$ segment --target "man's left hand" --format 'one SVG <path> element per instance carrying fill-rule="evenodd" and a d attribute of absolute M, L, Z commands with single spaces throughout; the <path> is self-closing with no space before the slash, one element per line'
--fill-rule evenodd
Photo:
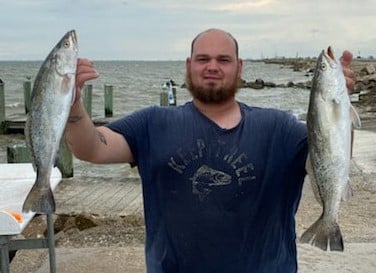
<path fill-rule="evenodd" d="M 351 62 L 353 58 L 353 56 L 351 52 L 347 50 L 346 49 L 343 53 L 341 58 L 340 59 L 343 68 L 343 72 L 346 80 L 346 85 L 349 93 L 351 93 L 355 86 L 356 81 L 356 77 L 355 73 L 350 67 Z"/>

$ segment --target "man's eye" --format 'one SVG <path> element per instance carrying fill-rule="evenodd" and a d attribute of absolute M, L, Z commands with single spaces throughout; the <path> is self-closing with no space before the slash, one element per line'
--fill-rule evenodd
<path fill-rule="evenodd" d="M 224 63 L 229 63 L 231 60 L 227 58 L 223 58 L 219 60 L 219 62 Z"/>
<path fill-rule="evenodd" d="M 205 62 L 208 61 L 208 58 L 202 57 L 198 58 L 197 57 L 197 61 L 201 62 Z"/>

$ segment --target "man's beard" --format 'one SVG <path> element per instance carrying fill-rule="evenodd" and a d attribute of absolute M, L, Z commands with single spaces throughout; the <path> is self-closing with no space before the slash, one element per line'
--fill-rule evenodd
<path fill-rule="evenodd" d="M 215 86 L 207 86 L 209 87 L 202 86 L 198 86 L 193 84 L 192 79 L 190 72 L 186 72 L 186 84 L 187 88 L 190 92 L 194 98 L 204 103 L 213 104 L 218 104 L 226 101 L 234 97 L 239 87 L 239 80 L 235 79 L 232 83 L 227 89 L 222 86 L 217 87 Z"/>

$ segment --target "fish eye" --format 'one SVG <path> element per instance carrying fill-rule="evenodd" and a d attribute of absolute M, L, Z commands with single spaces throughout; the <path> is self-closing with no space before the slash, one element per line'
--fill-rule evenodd
<path fill-rule="evenodd" d="M 64 47 L 67 48 L 70 46 L 70 41 L 69 40 L 65 40 L 63 44 Z"/>
<path fill-rule="evenodd" d="M 324 70 L 325 72 L 326 68 L 326 64 L 325 63 L 321 63 L 321 68 L 320 66 L 321 70 Z"/>

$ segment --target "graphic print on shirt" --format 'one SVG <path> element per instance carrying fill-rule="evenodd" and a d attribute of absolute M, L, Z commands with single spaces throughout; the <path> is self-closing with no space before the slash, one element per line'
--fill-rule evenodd
<path fill-rule="evenodd" d="M 168 163 L 169 167 L 182 176 L 189 177 L 189 180 L 192 184 L 192 193 L 198 196 L 201 201 L 217 188 L 234 183 L 236 183 L 239 188 L 245 183 L 256 179 L 254 172 L 254 166 L 245 153 L 240 151 L 237 147 L 230 148 L 225 143 L 218 140 L 214 142 L 208 143 L 201 139 L 198 139 L 195 146 L 190 151 L 183 151 L 180 147 L 175 156 L 171 157 Z M 199 165 L 197 169 L 192 171 L 190 166 L 198 166 L 194 163 L 205 161 L 205 164 Z M 223 166 L 220 168 L 211 166 L 209 162 L 214 162 L 215 166 Z M 186 173 L 189 169 L 190 174 Z M 210 160 L 203 160 L 204 158 Z"/>
<path fill-rule="evenodd" d="M 192 186 L 193 194 L 199 195 L 201 201 L 204 196 L 208 194 L 212 191 L 210 188 L 216 186 L 226 185 L 231 183 L 231 176 L 221 171 L 213 169 L 205 165 L 204 165 L 198 169 L 192 178 L 189 179 L 192 181 Z"/>

